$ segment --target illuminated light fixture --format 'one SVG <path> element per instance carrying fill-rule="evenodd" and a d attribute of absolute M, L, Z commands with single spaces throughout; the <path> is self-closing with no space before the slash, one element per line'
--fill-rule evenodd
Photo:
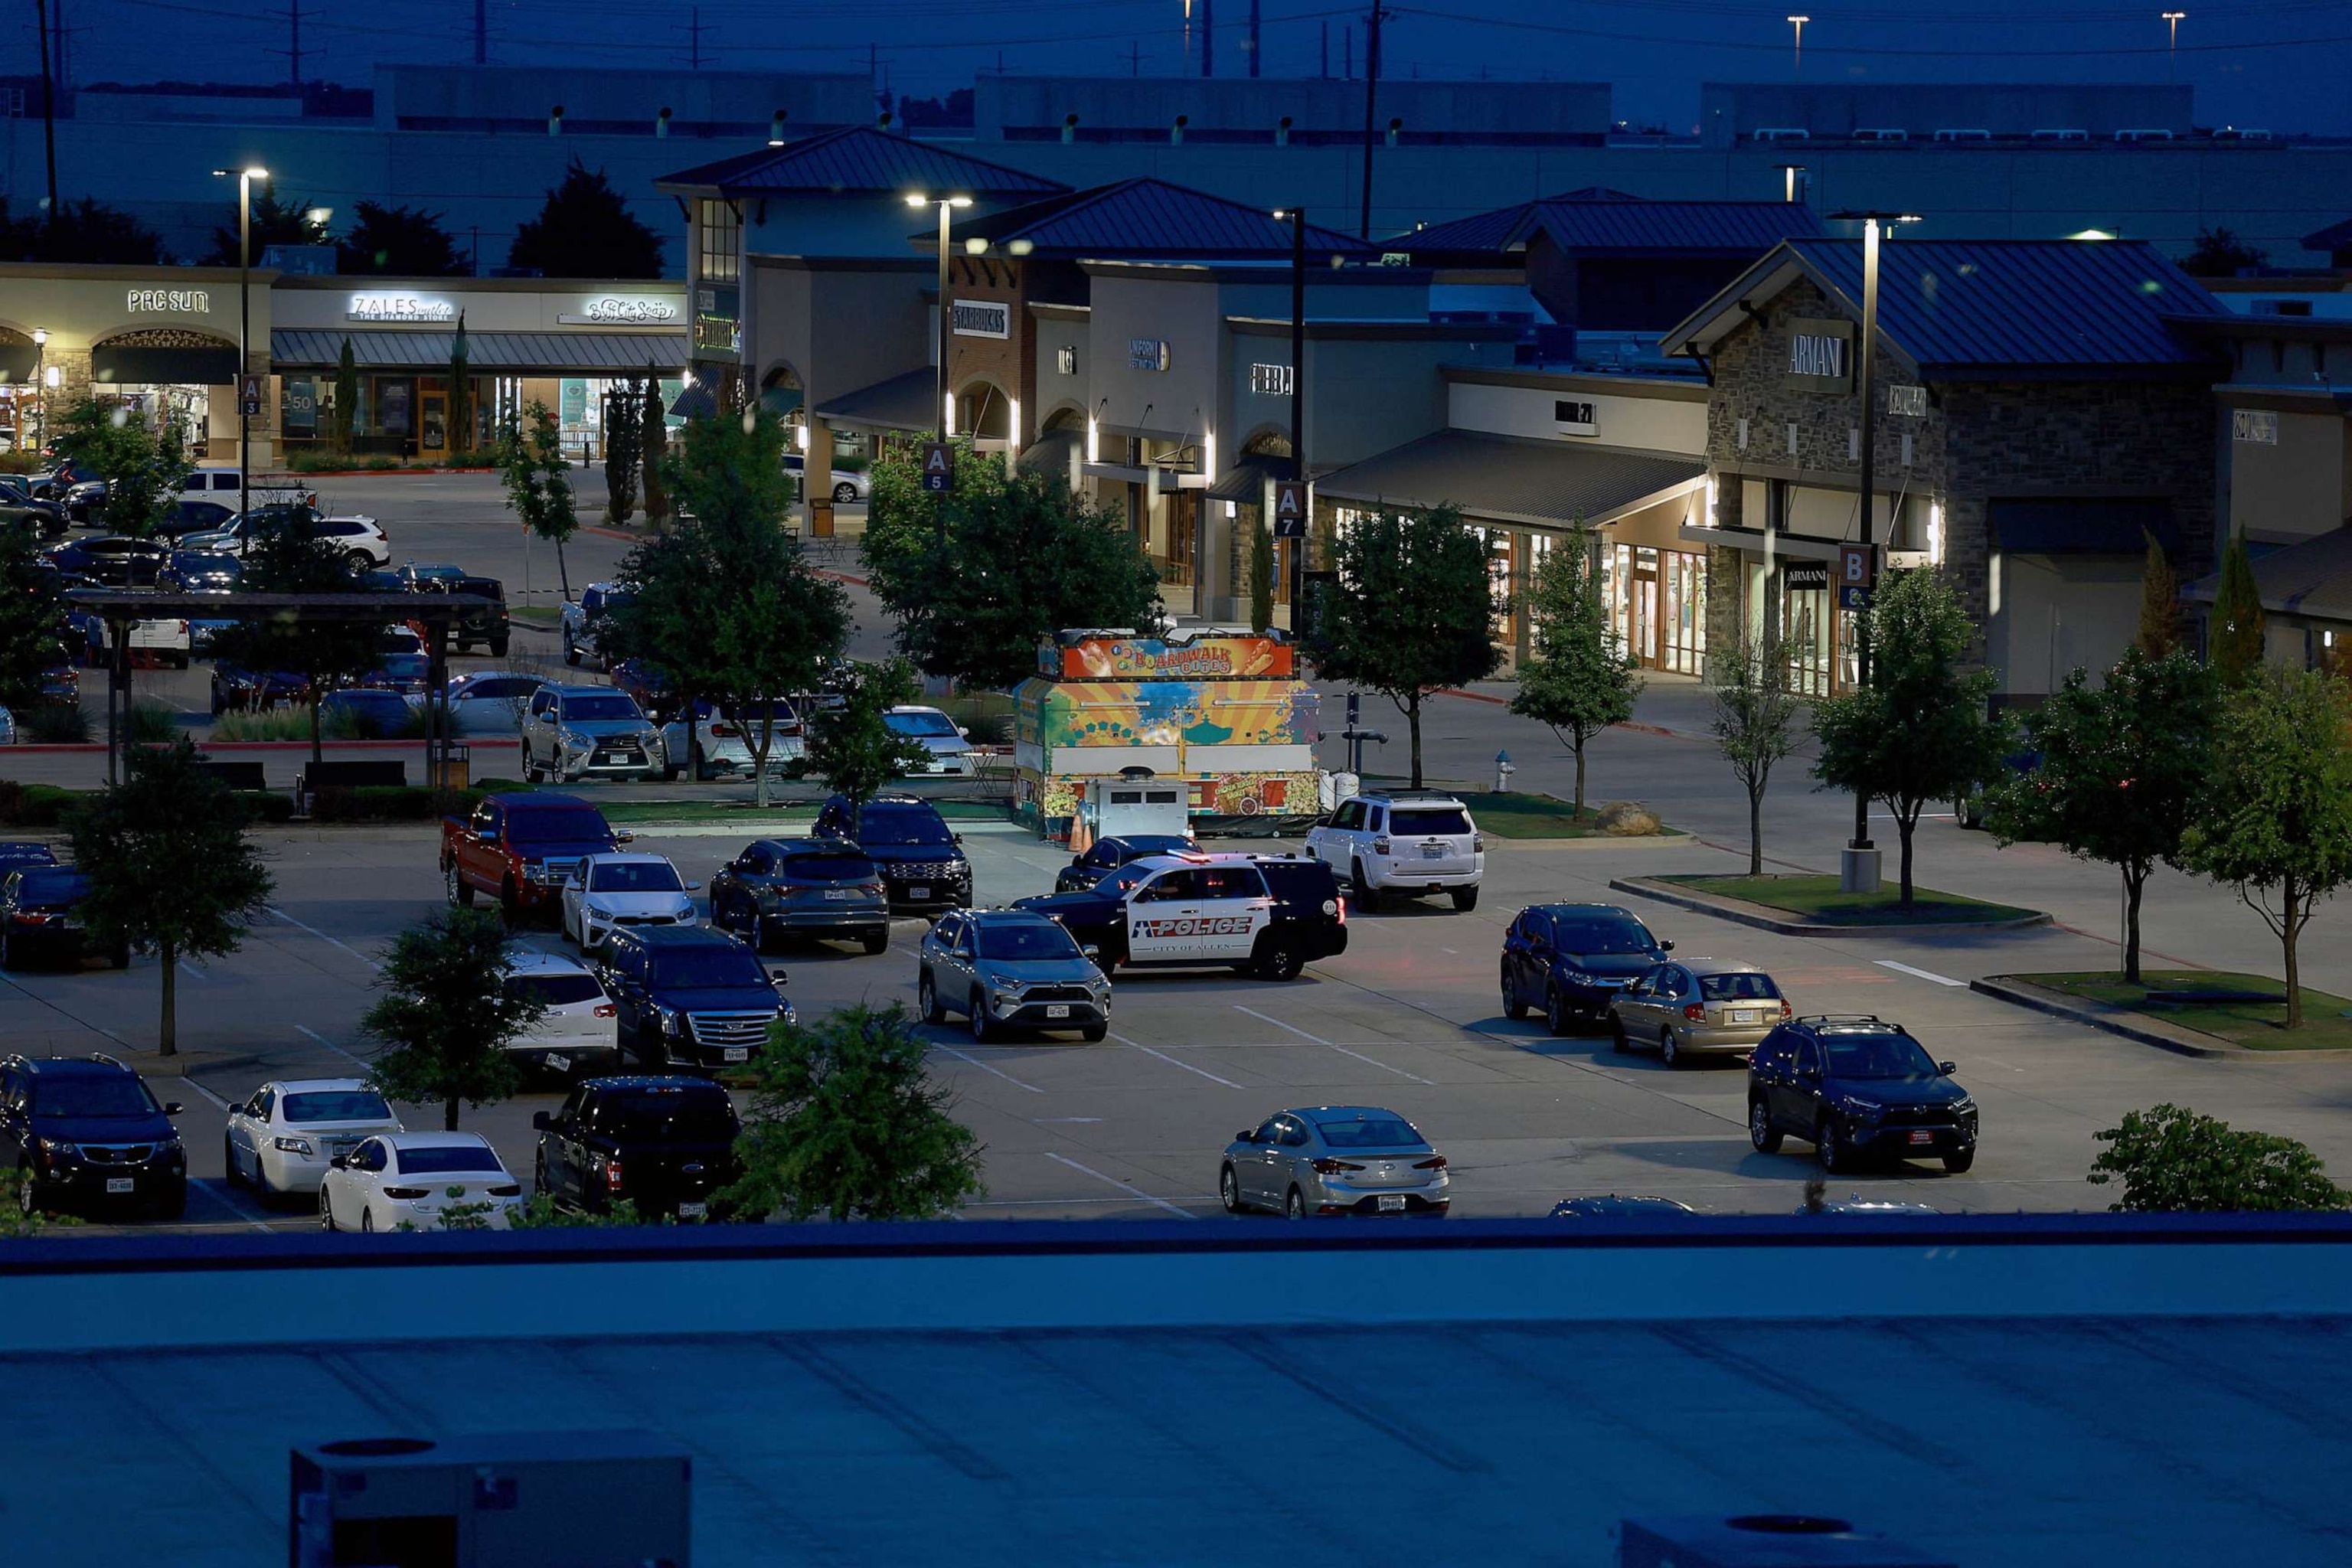
<path fill-rule="evenodd" d="M 1006 248 L 1009 254 L 1016 258 L 1026 257 L 1034 250 L 1034 242 L 1026 238 L 1016 238 L 1009 243 Z"/>
<path fill-rule="evenodd" d="M 245 178 L 257 182 L 267 181 L 269 177 L 268 170 L 258 166 L 249 166 L 241 171 Z"/>
<path fill-rule="evenodd" d="M 321 228 L 326 227 L 332 220 L 334 209 L 325 206 L 314 206 L 307 211 L 305 216 L 309 222 Z"/>
<path fill-rule="evenodd" d="M 1939 502 L 1930 501 L 1927 528 L 1927 551 L 1931 565 L 1941 566 L 1944 561 L 1944 544 L 1942 510 Z"/>
<path fill-rule="evenodd" d="M 805 453 L 811 449 L 812 442 L 810 428 L 804 421 L 796 427 L 796 446 L 801 452 Z"/>
<path fill-rule="evenodd" d="M 2105 241 L 2113 240 L 2118 237 L 2117 232 L 2094 227 L 2067 236 L 2069 239 L 2082 241 Z"/>
<path fill-rule="evenodd" d="M 1202 447 L 1202 471 L 1205 482 L 1213 484 L 1218 475 L 1216 438 L 1213 429 L 1205 429 Z"/>
<path fill-rule="evenodd" d="M 36 328 L 32 335 L 37 347 L 45 345 L 48 337 L 48 331 L 44 328 Z"/>
<path fill-rule="evenodd" d="M 985 254 L 989 247 L 990 241 L 982 237 L 968 237 L 964 242 L 964 249 L 968 255 L 976 256 Z"/>
<path fill-rule="evenodd" d="M 60 367 L 53 365 L 44 367 L 44 384 L 47 389 L 58 389 L 61 384 L 61 375 Z"/>
<path fill-rule="evenodd" d="M 1019 449 L 1022 439 L 1022 417 L 1021 404 L 1017 398 L 1008 399 L 1009 408 L 1007 449 L 1009 454 Z"/>
<path fill-rule="evenodd" d="M 955 432 L 955 398 L 951 393 L 943 396 L 943 420 L 942 428 L 945 434 L 951 437 Z"/>
<path fill-rule="evenodd" d="M 1090 415 L 1087 419 L 1085 447 L 1086 460 L 1090 463 L 1099 462 L 1100 429 L 1097 418 Z"/>

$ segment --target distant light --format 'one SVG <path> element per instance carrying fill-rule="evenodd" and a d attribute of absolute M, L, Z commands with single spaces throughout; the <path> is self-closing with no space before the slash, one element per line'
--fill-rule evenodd
<path fill-rule="evenodd" d="M 309 222 L 317 226 L 324 227 L 331 223 L 334 209 L 325 206 L 316 206 L 308 210 L 305 216 Z"/>
<path fill-rule="evenodd" d="M 1012 241 L 1006 247 L 1009 253 L 1016 258 L 1028 256 L 1034 249 L 1034 242 L 1026 238 L 1019 238 Z"/>
<path fill-rule="evenodd" d="M 970 237 L 965 239 L 964 246 L 967 254 L 977 256 L 985 253 L 989 247 L 989 241 L 982 237 Z"/>
<path fill-rule="evenodd" d="M 2067 236 L 2069 239 L 2089 241 L 2105 241 L 2116 239 L 2117 236 L 2112 231 L 2093 227 Z"/>
<path fill-rule="evenodd" d="M 248 166 L 241 172 L 245 178 L 255 181 L 267 181 L 269 177 L 269 172 L 265 168 L 257 166 Z"/>
<path fill-rule="evenodd" d="M 972 198 L 967 195 L 958 195 L 946 198 L 948 205 L 956 208 L 970 208 L 973 204 Z"/>
<path fill-rule="evenodd" d="M 47 331 L 44 328 L 37 328 L 33 333 L 33 339 L 37 346 L 45 345 L 48 336 Z"/>
<path fill-rule="evenodd" d="M 926 205 L 929 203 L 928 196 L 919 193 L 913 193 L 907 195 L 906 200 L 908 206 L 919 208 Z"/>

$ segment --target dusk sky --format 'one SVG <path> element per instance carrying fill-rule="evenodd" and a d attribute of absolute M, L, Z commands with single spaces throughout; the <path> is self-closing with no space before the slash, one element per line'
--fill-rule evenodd
<path fill-rule="evenodd" d="M 1790 11 L 1808 11 L 1802 74 L 1814 80 L 2163 80 L 2170 69 L 2198 89 L 2200 121 L 2338 135 L 2352 132 L 2352 0 L 2245 0 L 2189 5 L 2173 60 L 2157 0 L 1957 0 L 1930 16 L 1888 0 L 1854 6 L 1776 0 L 1426 0 L 1391 8 L 1388 76 L 1547 78 L 1612 82 L 1620 117 L 1690 130 L 1700 80 L 1786 79 L 1792 70 Z M 627 0 L 487 0 L 492 62 L 613 68 L 688 64 L 689 25 L 698 12 L 706 68 L 857 70 L 875 47 L 894 89 L 929 96 L 999 68 L 1014 73 L 1174 74 L 1186 66 L 1184 0 L 703 0 L 699 6 Z M 51 0 L 66 16 L 73 80 L 201 79 L 257 82 L 285 76 L 285 0 L 270 7 L 220 0 Z M 305 76 L 363 84 L 377 61 L 470 62 L 475 0 L 302 0 Z M 1328 26 L 1330 71 L 1339 74 L 1349 30 L 1360 68 L 1364 8 L 1327 0 L 1263 0 L 1265 75 L 1315 75 Z M 1217 75 L 1244 76 L 1247 0 L 1215 4 Z M 0 68 L 26 71 L 37 61 L 29 7 L 18 7 Z M 1194 71 L 1203 0 L 1192 0 Z"/>

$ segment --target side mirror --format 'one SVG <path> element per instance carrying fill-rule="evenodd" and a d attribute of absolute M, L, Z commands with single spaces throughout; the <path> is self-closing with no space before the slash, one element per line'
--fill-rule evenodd
<path fill-rule="evenodd" d="M 1800 1065 L 1794 1070 L 1794 1076 L 1797 1079 L 1804 1081 L 1819 1081 L 1823 1075 L 1821 1067 Z"/>
<path fill-rule="evenodd" d="M 1257 1141 L 1255 1130 L 1245 1128 L 1235 1135 L 1236 1142 L 1247 1143 L 1254 1143 Z"/>
<path fill-rule="evenodd" d="M 772 984 L 776 987 L 781 988 L 787 984 L 788 981 L 787 972 L 782 969 L 769 971 L 769 978 Z"/>
<path fill-rule="evenodd" d="M 541 1131 L 551 1131 L 554 1125 L 552 1116 L 548 1112 L 543 1110 L 532 1113 L 531 1124 L 533 1130 Z"/>
<path fill-rule="evenodd" d="M 1070 863 L 1071 868 L 1075 869 L 1084 869 L 1084 856 L 1072 856 Z"/>
<path fill-rule="evenodd" d="M 163 1105 L 163 1112 L 168 1116 L 176 1116 L 182 1114 L 184 1108 L 182 1102 L 174 1101 L 166 1101 Z"/>
<path fill-rule="evenodd" d="M 685 890 L 691 891 L 699 890 L 702 887 L 702 883 L 696 880 L 689 880 L 684 883 Z"/>
<path fill-rule="evenodd" d="M 959 846 L 962 845 L 964 841 L 962 836 L 959 833 L 955 834 L 951 834 L 951 838 L 954 843 Z"/>
<path fill-rule="evenodd" d="M 1938 1072 L 1943 1075 L 1948 1077 L 1957 1072 L 1957 1062 L 1948 1060 L 1937 1062 Z"/>
<path fill-rule="evenodd" d="M 349 1170 L 348 1156 L 343 1154 L 337 1154 L 331 1157 L 331 1165 L 333 1170 Z"/>
<path fill-rule="evenodd" d="M 1662 940 L 1659 944 L 1662 952 L 1671 952 L 1675 950 L 1676 944 L 1671 940 Z"/>
<path fill-rule="evenodd" d="M 634 832 L 625 830 L 614 833 L 615 844 L 625 845 L 635 842 L 636 836 Z"/>

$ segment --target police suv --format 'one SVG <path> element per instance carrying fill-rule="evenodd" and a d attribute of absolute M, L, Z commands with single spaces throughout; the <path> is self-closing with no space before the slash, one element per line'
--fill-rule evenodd
<path fill-rule="evenodd" d="M 1306 963 L 1344 952 L 1347 943 L 1345 903 L 1328 867 L 1307 858 L 1240 854 L 1186 853 L 1143 858 L 1110 872 L 1088 889 L 1022 899 L 1014 907 L 1041 912 L 1061 922 L 1082 945 L 1095 948 L 1103 968 L 1223 965 L 1269 980 L 1292 980 Z"/>

